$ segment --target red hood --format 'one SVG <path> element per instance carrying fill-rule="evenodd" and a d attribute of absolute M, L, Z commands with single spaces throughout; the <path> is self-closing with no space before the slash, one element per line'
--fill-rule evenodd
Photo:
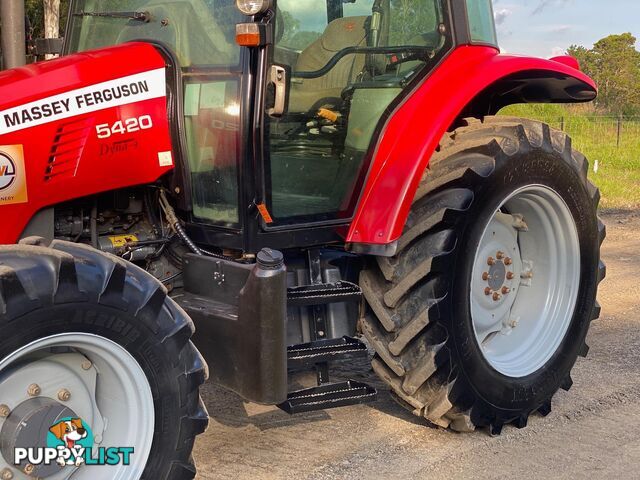
<path fill-rule="evenodd" d="M 109 80 L 139 73 L 163 66 L 165 61 L 152 45 L 143 43 L 128 43 L 121 45 L 63 57 L 59 59 L 47 61 L 0 72 L 0 111 L 43 98 Z M 109 69 L 103 68 L 107 62 Z"/>

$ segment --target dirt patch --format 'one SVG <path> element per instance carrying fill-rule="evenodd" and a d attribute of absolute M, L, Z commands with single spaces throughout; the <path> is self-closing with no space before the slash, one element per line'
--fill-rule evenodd
<path fill-rule="evenodd" d="M 551 478 L 564 479 L 609 477 L 618 479 L 636 479 L 640 463 L 640 296 L 640 214 L 611 213 L 603 216 L 609 231 L 603 254 L 609 273 L 600 290 L 599 299 L 603 309 L 601 319 L 594 323 L 589 336 L 590 354 L 586 359 L 580 359 L 573 373 L 574 387 L 569 393 L 561 391 L 554 397 L 552 414 L 547 417 L 532 416 L 526 429 L 506 427 L 500 437 L 492 438 L 483 432 L 462 435 L 431 428 L 396 405 L 365 363 L 357 365 L 353 376 L 380 386 L 380 400 L 373 404 L 291 417 L 274 408 L 245 403 L 237 396 L 216 386 L 205 385 L 204 395 L 211 417 L 211 427 L 198 440 L 195 453 L 200 479 L 255 479 L 432 478 L 526 478 Z"/>

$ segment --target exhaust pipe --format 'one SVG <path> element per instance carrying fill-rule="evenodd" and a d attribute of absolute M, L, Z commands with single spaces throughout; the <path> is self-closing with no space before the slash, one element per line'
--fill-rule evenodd
<path fill-rule="evenodd" d="M 0 0 L 0 18 L 2 22 L 2 28 L 1 41 L 3 61 L 3 68 L 8 69 L 14 68 L 25 65 L 26 61 L 25 17 L 24 0 Z"/>

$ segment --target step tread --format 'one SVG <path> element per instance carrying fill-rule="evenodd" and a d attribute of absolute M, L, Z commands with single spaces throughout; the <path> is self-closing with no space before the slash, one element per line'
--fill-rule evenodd
<path fill-rule="evenodd" d="M 339 281 L 335 283 L 319 284 L 304 286 L 292 287 L 287 290 L 287 300 L 289 306 L 305 306 L 322 305 L 347 302 L 360 302 L 362 297 L 362 292 L 359 286 L 350 282 L 344 281 Z"/>
<path fill-rule="evenodd" d="M 291 414 L 307 412 L 372 402 L 377 400 L 377 391 L 372 387 L 363 383 L 350 380 L 349 381 L 332 384 L 324 384 L 320 386 L 305 389 L 290 393 L 287 400 L 277 406 L 286 412 Z"/>
<path fill-rule="evenodd" d="M 343 359 L 351 359 L 355 357 L 365 357 L 369 354 L 366 345 L 359 340 L 348 336 L 337 339 L 322 340 L 309 343 L 291 346 L 287 348 L 288 361 L 290 367 L 303 366 L 310 366 L 319 363 L 328 362 Z"/>

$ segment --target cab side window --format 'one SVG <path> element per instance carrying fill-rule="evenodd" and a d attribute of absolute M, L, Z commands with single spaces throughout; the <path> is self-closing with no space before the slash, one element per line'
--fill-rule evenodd
<path fill-rule="evenodd" d="M 466 0 L 467 4 L 467 12 L 472 43 L 484 43 L 492 45 L 497 45 L 497 36 L 495 28 L 493 9 L 491 0 Z"/>
<path fill-rule="evenodd" d="M 361 182 L 366 174 L 369 160 L 367 154 L 379 123 L 394 102 L 446 47 L 449 28 L 441 28 L 447 17 L 443 0 L 285 0 L 277 0 L 274 63 L 288 65 L 292 71 L 288 111 L 280 118 L 267 118 L 269 137 L 269 160 L 265 170 L 267 188 L 265 201 L 276 224 L 291 224 L 348 218 L 353 211 Z"/>

